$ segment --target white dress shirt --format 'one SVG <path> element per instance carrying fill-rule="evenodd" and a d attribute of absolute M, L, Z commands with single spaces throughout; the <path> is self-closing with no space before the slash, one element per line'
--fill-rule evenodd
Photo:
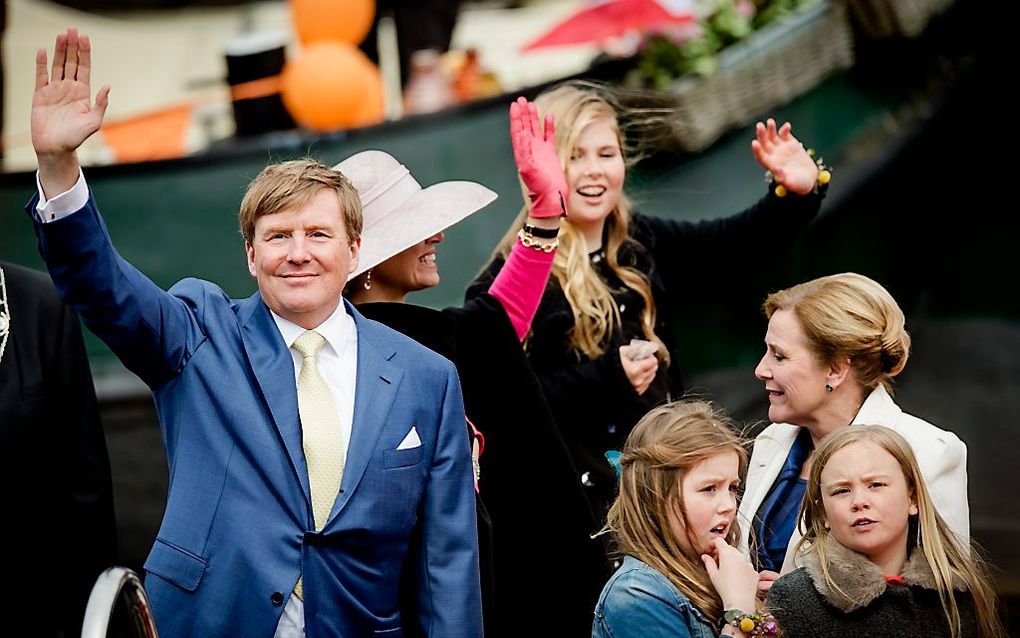
<path fill-rule="evenodd" d="M 47 200 L 40 181 L 38 170 L 36 174 L 36 180 L 39 199 L 36 208 L 37 219 L 43 223 L 55 221 L 79 210 L 84 207 L 88 200 L 89 192 L 81 169 L 79 167 L 79 176 L 77 181 L 70 189 Z"/>
<path fill-rule="evenodd" d="M 327 341 L 316 357 L 318 370 L 329 388 L 337 407 L 342 443 L 342 455 L 345 463 L 352 431 L 357 369 L 357 330 L 352 316 L 348 314 L 345 305 L 341 299 L 336 309 L 327 319 L 314 329 Z M 37 219 L 44 224 L 61 219 L 82 209 L 88 201 L 89 190 L 80 168 L 78 180 L 70 189 L 47 200 L 37 173 L 36 178 L 39 200 L 36 207 Z M 303 603 L 295 596 L 291 594 L 275 633 L 275 638 L 304 638 Z M 295 384 L 303 362 L 303 356 L 293 348 L 294 341 L 306 330 L 269 310 L 290 352 L 294 366 Z"/>

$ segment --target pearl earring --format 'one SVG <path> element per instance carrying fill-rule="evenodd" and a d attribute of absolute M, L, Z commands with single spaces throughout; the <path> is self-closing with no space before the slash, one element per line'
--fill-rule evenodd
<path fill-rule="evenodd" d="M 372 271 L 371 269 L 367 271 L 365 282 L 364 282 L 363 286 L 366 291 L 370 290 L 372 286 L 371 279 Z"/>

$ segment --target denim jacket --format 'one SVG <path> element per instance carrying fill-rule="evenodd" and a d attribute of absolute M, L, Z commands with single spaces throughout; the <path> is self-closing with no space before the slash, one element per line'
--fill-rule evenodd
<path fill-rule="evenodd" d="M 596 607 L 592 631 L 593 638 L 713 638 L 717 636 L 713 623 L 661 573 L 637 559 L 627 556 L 605 586 Z"/>

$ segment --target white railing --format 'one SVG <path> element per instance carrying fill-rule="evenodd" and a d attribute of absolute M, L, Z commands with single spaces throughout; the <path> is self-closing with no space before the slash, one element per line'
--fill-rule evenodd
<path fill-rule="evenodd" d="M 141 581 L 132 570 L 121 567 L 112 567 L 105 570 L 98 578 L 91 592 L 85 613 L 81 638 L 106 638 L 112 620 L 116 626 L 125 626 L 127 635 L 137 638 L 158 638 L 150 606 Z M 119 611 L 118 618 L 114 618 L 115 609 Z"/>

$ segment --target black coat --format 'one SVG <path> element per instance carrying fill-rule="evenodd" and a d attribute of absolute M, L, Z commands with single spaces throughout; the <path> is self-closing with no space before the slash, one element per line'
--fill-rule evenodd
<path fill-rule="evenodd" d="M 590 538 L 598 526 L 584 496 L 565 445 L 554 424 L 538 383 L 528 364 L 514 330 L 500 302 L 486 293 L 460 307 L 437 311 L 409 304 L 371 303 L 358 305 L 359 312 L 411 337 L 454 362 L 461 378 L 467 417 L 485 436 L 485 447 L 480 459 L 480 501 L 491 522 L 491 546 L 485 547 L 486 520 L 479 520 L 482 549 L 483 606 L 486 636 L 516 635 L 589 636 L 593 610 L 601 589 L 610 572 L 601 542 Z"/>
<path fill-rule="evenodd" d="M 90 590 L 100 572 L 116 563 L 116 537 L 110 469 L 94 388 L 77 316 L 59 301 L 52 283 L 45 274 L 1 262 L 6 300 L 0 290 L 0 310 L 9 320 L 9 332 L 0 363 L 0 484 L 4 488 L 4 521 L 0 528 L 0 546 L 5 548 L 3 577 L 0 581 L 2 599 L 9 602 L 9 626 L 33 627 L 25 633 L 34 636 L 78 635 Z"/>
<path fill-rule="evenodd" d="M 694 223 L 633 214 L 629 242 L 619 253 L 620 264 L 640 270 L 649 280 L 656 309 L 656 332 L 673 354 L 668 369 L 661 368 L 651 387 L 640 397 L 633 389 L 620 363 L 618 347 L 634 337 L 641 338 L 639 319 L 643 306 L 639 296 L 620 285 L 597 252 L 592 254 L 593 267 L 610 287 L 620 309 L 623 326 L 610 340 L 605 354 L 591 361 L 570 348 L 569 335 L 575 322 L 568 302 L 555 278 L 551 278 L 535 318 L 527 349 L 528 359 L 540 381 L 556 421 L 588 490 L 588 495 L 597 514 L 603 515 L 616 494 L 616 475 L 604 457 L 607 450 L 619 450 L 636 422 L 650 409 L 670 399 L 681 398 L 684 389 L 672 332 L 675 318 L 683 311 L 688 292 L 722 263 L 745 259 L 789 245 L 816 215 L 821 201 L 820 195 L 777 197 L 770 193 L 748 209 L 731 217 Z M 504 261 L 496 258 L 467 289 L 468 300 L 487 290 Z"/>
<path fill-rule="evenodd" d="M 914 550 L 901 572 L 904 584 L 888 585 L 880 568 L 862 556 L 830 540 L 829 571 L 839 590 L 833 589 L 826 583 L 817 555 L 809 552 L 803 559 L 804 566 L 780 578 L 773 584 L 768 596 L 767 605 L 788 638 L 841 638 L 847 636 L 885 638 L 889 636 L 950 637 L 949 624 L 942 608 L 932 571 L 921 550 Z M 955 594 L 961 618 L 961 638 L 978 637 L 973 600 L 962 583 L 957 583 Z"/>

